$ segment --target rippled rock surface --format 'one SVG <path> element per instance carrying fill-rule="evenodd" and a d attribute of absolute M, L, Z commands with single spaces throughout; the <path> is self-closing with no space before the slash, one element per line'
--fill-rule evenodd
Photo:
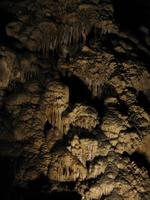
<path fill-rule="evenodd" d="M 138 0 L 136 4 L 107 0 L 31 0 L 9 0 L 0 2 L 0 138 L 0 161 L 1 165 L 0 182 L 3 186 L 0 199 L 5 200 L 55 199 L 114 200 L 150 200 L 150 71 L 149 67 L 150 55 L 149 45 L 150 41 L 150 17 L 147 10 L 150 6 L 146 0 L 140 4 Z M 141 12 L 145 13 L 133 27 L 132 24 L 141 5 Z M 130 8 L 128 15 L 121 9 L 126 7 Z M 132 17 L 131 11 L 133 7 L 133 19 L 128 23 L 126 18 Z"/>

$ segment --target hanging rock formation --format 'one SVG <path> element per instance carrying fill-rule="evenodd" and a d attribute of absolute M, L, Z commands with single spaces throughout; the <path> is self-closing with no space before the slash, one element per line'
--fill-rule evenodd
<path fill-rule="evenodd" d="M 121 21 L 123 13 L 119 13 L 121 1 L 101 0 L 26 0 L 22 1 L 10 0 L 1 0 L 0 5 L 0 136 L 0 160 L 4 168 L 0 174 L 0 182 L 3 186 L 1 199 L 7 200 L 45 199 L 45 194 L 49 200 L 52 192 L 76 192 L 85 200 L 97 200 L 101 199 L 110 200 L 150 200 L 150 149 L 149 145 L 150 137 L 150 76 L 149 63 L 150 59 L 149 40 L 149 23 L 138 24 L 135 32 L 128 27 L 124 27 Z M 11 174 L 7 181 L 7 174 Z M 7 170 L 10 165 L 11 171 Z"/>

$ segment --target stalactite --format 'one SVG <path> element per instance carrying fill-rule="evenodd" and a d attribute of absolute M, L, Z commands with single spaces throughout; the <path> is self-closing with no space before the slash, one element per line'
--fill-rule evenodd
<path fill-rule="evenodd" d="M 58 128 L 61 132 L 62 133 L 63 132 L 62 127 L 62 120 L 61 115 L 62 117 L 62 112 L 59 110 L 57 110 L 57 124 Z"/>
<path fill-rule="evenodd" d="M 94 81 L 88 78 L 86 78 L 85 81 L 88 86 L 88 88 L 91 92 L 93 97 L 98 96 L 99 86 L 99 85 L 96 81 L 95 83 L 95 79 Z"/>
<path fill-rule="evenodd" d="M 88 78 L 86 78 L 85 81 L 88 86 L 88 88 L 91 92 L 92 88 L 92 80 Z"/>
<path fill-rule="evenodd" d="M 48 112 L 49 116 L 50 114 L 49 119 L 50 123 L 53 124 L 52 119 L 52 113 L 49 114 Z"/>
<path fill-rule="evenodd" d="M 96 96 L 95 87 L 95 83 L 92 83 L 92 96 L 95 97 Z"/>
<path fill-rule="evenodd" d="M 64 133 L 66 130 L 65 126 L 63 125 L 62 116 L 62 111 L 58 110 L 60 109 L 56 107 L 56 109 L 52 108 L 49 108 L 49 110 L 47 110 L 47 116 L 49 116 L 49 121 L 52 125 L 53 127 L 57 127 L 61 134 L 65 134 Z"/>
<path fill-rule="evenodd" d="M 36 79 L 37 79 L 37 78 L 39 74 L 39 69 L 37 65 L 30 65 L 30 62 L 29 64 L 28 62 L 29 66 L 27 66 L 23 67 L 23 69 L 21 73 L 21 79 L 23 82 L 27 80 Z"/>
<path fill-rule="evenodd" d="M 58 39 L 58 32 L 57 28 L 55 24 L 51 22 L 43 22 L 43 23 L 39 25 L 39 29 L 41 33 L 39 41 L 39 50 L 42 51 L 43 55 L 46 55 L 47 56 L 50 50 L 54 50 L 56 48 Z"/>
<path fill-rule="evenodd" d="M 83 17 L 80 11 L 78 14 L 74 13 L 68 14 L 63 17 L 63 22 L 65 25 L 64 27 L 63 25 L 62 34 L 60 40 L 62 44 L 64 44 L 69 45 L 73 43 L 74 44 L 79 44 L 77 43 L 81 42 L 81 38 L 83 39 L 83 43 L 85 43 L 87 36 L 89 33 L 91 29 L 91 24 L 89 24 L 88 21 L 88 15 L 86 16 L 84 16 L 84 22 L 82 22 Z M 86 24 L 88 23 L 88 25 Z"/>
<path fill-rule="evenodd" d="M 91 92 L 93 97 L 100 96 L 101 94 L 101 81 L 99 80 L 92 80 L 88 78 L 86 78 L 85 81 L 88 87 L 88 88 Z"/>
<path fill-rule="evenodd" d="M 89 155 L 88 160 L 91 160 L 92 158 L 92 146 L 88 146 L 88 151 Z"/>
<path fill-rule="evenodd" d="M 52 112 L 52 125 L 55 126 L 56 122 L 57 118 L 56 120 L 56 113 L 54 109 Z"/>
<path fill-rule="evenodd" d="M 85 123 L 85 127 L 86 129 L 89 129 L 89 125 L 87 119 L 86 118 L 84 122 Z M 83 125 L 84 126 L 84 125 Z M 83 128 L 84 128 L 84 127 Z"/>
<path fill-rule="evenodd" d="M 68 179 L 70 175 L 69 168 L 68 166 L 66 169 L 66 175 Z"/>
<path fill-rule="evenodd" d="M 66 134 L 67 131 L 65 130 L 67 130 L 66 125 L 63 124 L 63 134 Z"/>

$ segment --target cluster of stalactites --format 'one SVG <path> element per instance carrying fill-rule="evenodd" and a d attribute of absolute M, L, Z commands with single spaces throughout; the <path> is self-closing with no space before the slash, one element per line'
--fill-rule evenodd
<path fill-rule="evenodd" d="M 51 111 L 49 113 L 49 121 L 52 126 L 58 128 L 58 130 L 62 133 L 63 133 L 63 129 L 62 116 L 62 112 L 59 108 L 57 109 L 51 108 Z"/>
<path fill-rule="evenodd" d="M 52 126 L 56 128 L 62 133 L 63 131 L 62 118 L 62 114 L 66 109 L 68 107 L 69 97 L 69 91 L 68 87 L 64 85 L 59 82 L 53 81 L 55 82 L 50 82 L 47 87 L 47 89 L 43 98 L 43 99 L 42 103 L 41 108 L 45 114 L 46 119 L 47 119 Z"/>
<path fill-rule="evenodd" d="M 101 92 L 102 84 L 100 80 L 92 80 L 88 78 L 87 77 L 85 81 L 88 86 L 88 88 L 91 92 L 93 97 L 96 97 L 101 95 Z"/>
<path fill-rule="evenodd" d="M 70 26 L 71 25 L 63 25 L 57 26 L 53 23 L 43 22 L 44 23 L 40 24 L 39 29 L 41 33 L 41 35 L 39 39 L 38 49 L 40 52 L 41 50 L 44 55 L 48 55 L 49 51 L 52 50 L 52 51 L 60 49 L 60 50 L 66 46 L 70 46 L 72 44 L 77 44 L 82 42 L 85 43 L 87 36 L 89 33 L 90 29 L 88 26 L 88 28 L 78 21 L 78 22 Z"/>

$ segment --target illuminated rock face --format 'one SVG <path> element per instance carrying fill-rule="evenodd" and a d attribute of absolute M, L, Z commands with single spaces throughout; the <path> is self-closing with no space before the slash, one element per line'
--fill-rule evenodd
<path fill-rule="evenodd" d="M 150 111 L 149 107 L 150 95 L 150 81 L 149 64 L 150 52 L 144 41 L 128 32 L 120 30 L 114 16 L 114 8 L 110 0 L 91 0 L 87 1 L 73 0 L 61 0 L 9 1 L 0 3 L 0 5 L 13 16 L 4 26 L 6 31 L 2 35 L 4 41 L 0 41 L 0 159 L 9 158 L 12 162 L 12 177 L 6 193 L 10 193 L 10 199 L 23 200 L 32 196 L 23 194 L 13 197 L 16 187 L 22 190 L 30 190 L 37 193 L 49 195 L 58 192 L 77 192 L 80 198 L 88 200 L 97 200 L 101 199 L 110 200 L 150 200 L 150 179 L 149 175 L 150 157 L 150 149 L 149 145 L 150 135 Z M 149 40 L 149 34 L 147 33 L 145 40 Z M 34 191 L 34 183 L 39 190 Z"/>

